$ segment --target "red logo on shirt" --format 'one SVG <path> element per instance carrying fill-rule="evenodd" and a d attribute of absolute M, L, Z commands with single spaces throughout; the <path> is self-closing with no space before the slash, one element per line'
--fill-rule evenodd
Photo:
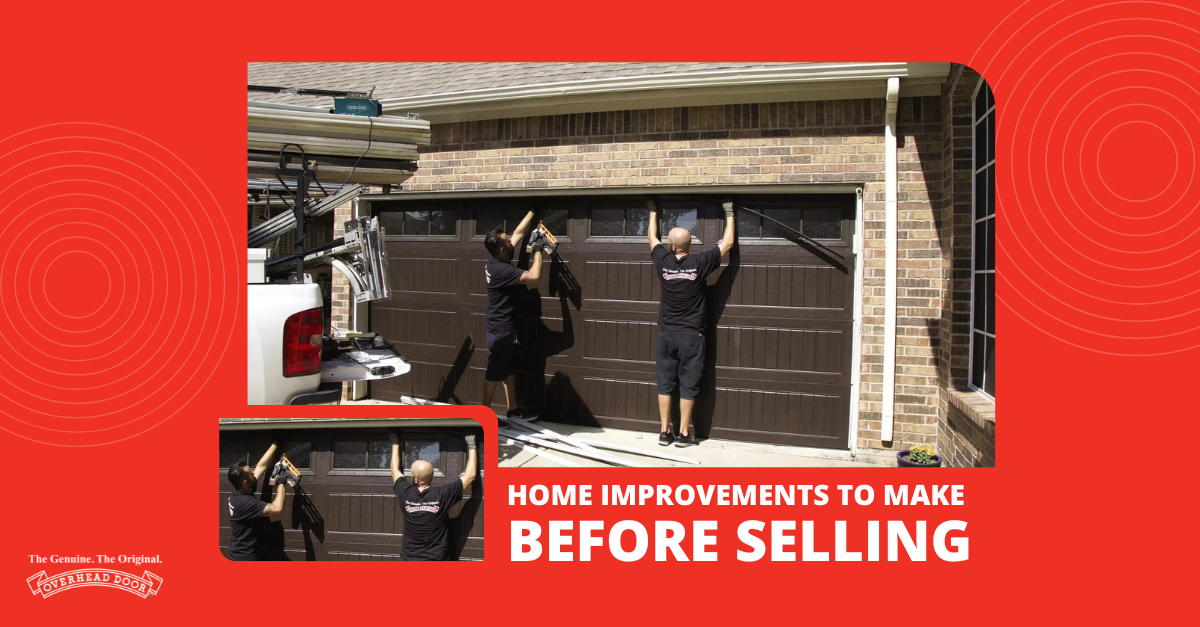
<path fill-rule="evenodd" d="M 695 270 L 682 270 L 673 272 L 664 271 L 661 277 L 665 280 L 675 280 L 677 279 L 696 280 L 698 276 L 698 272 Z"/>

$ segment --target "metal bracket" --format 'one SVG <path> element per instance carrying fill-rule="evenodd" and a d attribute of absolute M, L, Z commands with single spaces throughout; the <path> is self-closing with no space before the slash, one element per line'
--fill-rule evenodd
<path fill-rule="evenodd" d="M 305 265 L 327 263 L 346 276 L 357 303 L 368 302 L 386 299 L 391 295 L 387 273 L 387 257 L 384 245 L 385 232 L 377 217 L 364 217 L 345 222 L 345 234 L 340 243 L 336 241 L 330 247 L 303 255 L 301 262 Z"/>

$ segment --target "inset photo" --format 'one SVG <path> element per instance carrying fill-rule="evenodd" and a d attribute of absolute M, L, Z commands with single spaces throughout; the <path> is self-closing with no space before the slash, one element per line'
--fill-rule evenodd
<path fill-rule="evenodd" d="M 997 187 L 1006 182 L 996 154 L 998 109 L 993 90 L 976 70 L 955 62 L 349 63 L 251 63 L 247 64 L 248 404 L 478 404 L 493 410 L 501 423 L 497 453 L 500 467 L 645 466 L 760 467 L 995 467 Z"/>
<path fill-rule="evenodd" d="M 360 418 L 220 418 L 219 546 L 224 557 L 236 561 L 481 561 L 484 557 L 483 471 L 481 464 L 482 427 L 470 418 L 418 418 L 396 419 Z"/>

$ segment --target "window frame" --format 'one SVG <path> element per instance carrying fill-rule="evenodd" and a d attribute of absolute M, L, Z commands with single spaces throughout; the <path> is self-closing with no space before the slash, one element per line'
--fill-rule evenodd
<path fill-rule="evenodd" d="M 803 233 L 804 215 L 809 210 L 828 210 L 838 212 L 839 218 L 840 238 L 816 238 L 805 235 L 812 240 L 830 247 L 851 247 L 853 238 L 854 206 L 842 207 L 834 205 L 819 205 L 815 206 L 802 206 L 797 208 L 801 213 L 801 217 L 799 230 Z M 797 245 L 794 241 L 785 237 L 767 237 L 745 238 L 739 229 L 737 236 L 737 245 L 760 246 L 790 246 Z M 724 222 L 722 218 L 718 227 L 718 237 L 722 236 L 724 231 Z M 764 221 L 761 217 L 750 215 L 760 221 L 760 229 L 766 229 L 761 225 Z"/>
<path fill-rule="evenodd" d="M 972 125 L 972 145 L 971 168 L 972 172 L 971 207 L 971 246 L 970 255 L 972 266 L 970 280 L 970 312 L 967 387 L 994 404 L 996 395 L 987 393 L 983 388 L 987 386 L 986 375 L 986 352 L 984 356 L 981 377 L 983 387 L 977 387 L 974 383 L 975 352 L 976 348 L 975 335 L 979 333 L 995 342 L 997 334 L 987 332 L 986 328 L 977 330 L 974 325 L 976 318 L 975 302 L 976 298 L 975 280 L 977 275 L 990 275 L 993 294 L 995 289 L 995 268 L 981 270 L 976 267 L 977 246 L 976 229 L 977 225 L 990 221 L 994 230 L 996 215 L 995 189 L 988 190 L 992 197 L 992 213 L 980 218 L 976 218 L 976 183 L 978 175 L 991 169 L 994 174 L 996 165 L 995 152 L 993 143 L 993 159 L 979 168 L 975 168 L 978 146 L 977 136 L 979 124 L 995 119 L 996 103 L 993 94 L 991 107 L 985 111 L 982 118 L 978 118 L 975 103 L 981 89 L 990 88 L 982 75 L 971 97 Z M 996 141 L 994 132 L 991 141 Z M 987 307 L 985 298 L 983 307 Z"/>
<path fill-rule="evenodd" d="M 588 242 L 601 243 L 626 243 L 639 242 L 644 243 L 648 241 L 646 235 L 592 235 L 593 211 L 613 209 L 615 207 L 587 207 L 586 228 L 585 234 Z M 692 245 L 704 243 L 699 237 L 705 225 L 705 215 L 702 207 L 694 207 L 697 213 L 696 220 L 696 228 L 691 230 L 691 241 Z M 664 201 L 669 202 L 674 199 L 665 196 L 659 198 L 659 239 L 663 242 L 666 238 L 666 234 L 662 232 L 662 219 L 666 211 L 676 210 L 672 207 L 663 207 Z M 620 207 L 624 213 L 622 220 L 622 231 L 624 232 L 628 218 L 626 213 L 636 207 Z"/>
<path fill-rule="evenodd" d="M 351 468 L 341 468 L 334 466 L 337 442 L 366 442 L 368 446 L 368 460 L 370 453 L 370 441 L 382 441 L 387 442 L 390 448 L 390 442 L 385 434 L 382 440 L 378 438 L 368 435 L 350 439 L 333 437 L 329 439 L 330 466 L 326 476 L 390 476 L 390 467 L 382 469 L 370 468 L 355 469 Z M 443 470 L 447 463 L 447 441 L 445 437 L 435 435 L 419 433 L 411 434 L 401 430 L 398 434 L 400 438 L 400 451 L 403 456 L 404 444 L 407 439 L 420 440 L 435 440 L 439 442 L 439 459 L 434 468 L 434 477 L 446 478 Z M 411 476 L 410 468 L 401 467 L 402 475 L 407 477 Z"/>
<path fill-rule="evenodd" d="M 526 213 L 533 209 L 533 205 L 522 203 L 518 204 L 514 203 L 507 206 L 467 206 L 462 208 L 470 212 L 470 235 L 467 241 L 476 242 L 482 242 L 486 240 L 487 234 L 478 234 L 479 226 L 479 215 L 480 211 L 497 210 L 504 212 L 512 211 Z M 572 212 L 566 207 L 551 207 L 548 209 L 542 208 L 543 213 L 550 211 L 565 211 L 567 216 L 566 234 L 554 234 L 555 239 L 562 243 L 570 243 L 573 224 Z M 506 233 L 512 233 L 506 216 L 503 226 Z M 530 226 L 531 230 L 536 227 L 540 217 Z M 528 244 L 528 232 L 524 243 Z M 515 229 L 516 224 L 511 225 Z"/>
<path fill-rule="evenodd" d="M 312 457 L 316 452 L 316 446 L 312 437 L 305 440 L 284 440 L 278 451 L 280 455 L 286 452 L 288 445 L 297 444 L 308 444 L 310 448 L 309 455 L 309 464 L 305 466 L 295 466 L 302 476 L 315 476 L 315 470 L 312 466 Z M 263 453 L 259 453 L 258 458 L 254 458 L 254 450 L 265 443 L 264 452 L 272 443 L 271 439 L 259 438 L 234 439 L 238 444 L 244 444 L 248 447 L 245 456 L 246 464 L 253 469 Z M 219 469 L 223 476 L 228 474 L 229 466 L 224 466 Z M 269 469 L 268 475 L 264 480 L 269 479 Z"/>
<path fill-rule="evenodd" d="M 464 221 L 461 216 L 462 207 L 446 208 L 422 208 L 419 202 L 409 206 L 397 204 L 395 209 L 389 208 L 380 209 L 375 206 L 370 207 L 373 216 L 380 220 L 381 225 L 385 228 L 385 236 L 384 241 L 425 242 L 455 242 L 460 241 L 460 235 Z M 454 212 L 455 233 L 451 235 L 409 235 L 392 233 L 386 229 L 386 225 L 382 225 L 382 215 L 386 213 L 395 213 L 402 214 L 409 211 L 450 211 Z M 403 223 L 403 216 L 400 221 Z"/>
<path fill-rule="evenodd" d="M 434 477 L 446 477 L 443 470 L 446 466 L 448 461 L 447 456 L 448 452 L 447 449 L 448 441 L 446 437 L 427 433 L 418 432 L 414 434 L 401 433 L 400 450 L 402 458 L 401 463 L 403 464 L 404 445 L 408 440 L 419 441 L 436 441 L 439 447 L 438 454 L 438 461 L 434 468 Z M 402 467 L 401 468 L 402 475 L 407 477 L 411 476 L 410 467 Z"/>

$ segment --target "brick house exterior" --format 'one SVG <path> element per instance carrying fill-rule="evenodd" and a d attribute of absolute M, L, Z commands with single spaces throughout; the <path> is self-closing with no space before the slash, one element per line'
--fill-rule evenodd
<path fill-rule="evenodd" d="M 994 402 L 968 389 L 971 292 L 972 227 L 971 106 L 980 75 L 955 63 L 939 88 L 941 94 L 901 95 L 897 107 L 897 246 L 894 415 L 892 441 L 882 440 L 885 291 L 885 101 L 883 92 L 872 98 L 811 99 L 593 111 L 442 122 L 432 119 L 432 146 L 422 147 L 418 170 L 400 192 L 474 192 L 563 189 L 648 189 L 685 186 L 855 185 L 862 189 L 862 282 L 857 419 L 850 447 L 865 455 L 888 455 L 916 444 L 934 444 L 948 465 L 995 465 Z M 349 291 L 344 278 L 333 278 L 333 326 L 351 327 Z M 352 206 L 338 209 L 335 225 L 351 217 Z"/>

